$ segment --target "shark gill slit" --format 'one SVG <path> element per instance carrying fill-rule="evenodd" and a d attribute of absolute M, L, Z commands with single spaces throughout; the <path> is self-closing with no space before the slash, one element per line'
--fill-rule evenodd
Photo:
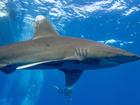
<path fill-rule="evenodd" d="M 77 56 L 79 56 L 79 49 L 77 48 L 75 49 L 76 55 Z"/>
<path fill-rule="evenodd" d="M 88 49 L 84 48 L 76 48 L 75 51 L 75 56 L 83 57 L 87 57 L 88 53 Z"/>
<path fill-rule="evenodd" d="M 82 57 L 83 56 L 83 52 L 82 48 L 79 48 L 80 56 Z"/>
<path fill-rule="evenodd" d="M 84 48 L 84 57 L 88 57 L 86 56 L 88 55 L 87 48 Z"/>

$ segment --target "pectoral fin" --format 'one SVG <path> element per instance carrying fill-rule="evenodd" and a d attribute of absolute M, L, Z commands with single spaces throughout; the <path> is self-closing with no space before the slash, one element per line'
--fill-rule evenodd
<path fill-rule="evenodd" d="M 65 74 L 65 83 L 66 87 L 69 87 L 75 84 L 78 79 L 79 79 L 83 72 L 83 70 L 70 70 L 62 69 L 64 70 L 60 70 L 63 71 Z"/>

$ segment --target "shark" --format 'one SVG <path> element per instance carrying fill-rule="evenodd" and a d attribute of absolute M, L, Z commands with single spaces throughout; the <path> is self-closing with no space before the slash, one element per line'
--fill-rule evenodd
<path fill-rule="evenodd" d="M 135 61 L 140 60 L 140 56 L 134 54 L 122 49 L 103 44 L 103 43 L 98 42 L 81 38 L 77 38 L 71 37 L 63 36 L 58 33 L 54 27 L 46 17 L 42 15 L 38 15 L 35 19 L 34 24 L 35 35 L 34 36 L 31 40 L 19 42 L 12 44 L 8 45 L 0 46 L 0 71 L 1 71 L 6 74 L 10 74 L 17 70 L 39 70 L 37 69 L 46 70 L 57 69 L 65 73 L 65 85 L 66 87 L 70 87 L 74 85 L 79 79 L 85 70 L 95 70 L 105 68 L 113 67 L 118 65 Z"/>

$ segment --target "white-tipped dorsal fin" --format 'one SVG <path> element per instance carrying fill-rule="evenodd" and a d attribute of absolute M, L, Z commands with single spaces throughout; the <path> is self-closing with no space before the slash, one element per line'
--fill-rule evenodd
<path fill-rule="evenodd" d="M 58 36 L 58 34 L 54 28 L 46 18 L 45 16 L 39 15 L 37 17 L 36 15 L 35 21 L 35 25 L 34 23 L 35 27 L 35 35 L 33 39 L 36 39 L 44 37 L 57 36 Z"/>

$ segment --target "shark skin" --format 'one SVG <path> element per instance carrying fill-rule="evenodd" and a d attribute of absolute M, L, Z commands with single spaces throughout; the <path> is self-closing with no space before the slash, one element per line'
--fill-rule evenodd
<path fill-rule="evenodd" d="M 140 60 L 140 57 L 134 54 L 121 49 L 105 45 L 104 44 L 89 40 L 77 38 L 60 36 L 49 22 L 44 16 L 40 15 L 36 17 L 35 22 L 35 35 L 33 39 L 28 41 L 20 42 L 11 45 L 1 46 L 0 49 L 0 70 L 8 75 L 16 70 L 26 70 L 26 68 L 33 70 L 42 69 L 42 70 L 53 69 L 57 69 L 64 72 L 65 76 L 65 85 L 66 87 L 70 87 L 75 84 L 75 82 L 79 79 L 82 74 L 84 70 L 96 70 L 96 69 L 112 67 L 122 64 Z"/>

